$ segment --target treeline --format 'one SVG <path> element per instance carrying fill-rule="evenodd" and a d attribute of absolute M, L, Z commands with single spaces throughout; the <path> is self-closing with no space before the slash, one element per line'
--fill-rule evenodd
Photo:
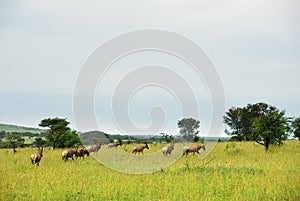
<path fill-rule="evenodd" d="M 112 135 L 98 131 L 94 131 L 83 133 L 79 133 L 69 127 L 69 122 L 63 118 L 49 118 L 41 120 L 39 126 L 48 129 L 44 132 L 39 133 L 25 132 L 14 132 L 8 133 L 4 131 L 0 132 L 0 148 L 12 148 L 28 146 L 50 146 L 54 149 L 56 148 L 77 147 L 85 145 L 89 145 L 98 143 L 107 144 L 116 141 L 121 141 L 124 143 L 133 143 L 174 142 L 203 142 L 204 139 L 199 136 L 200 121 L 192 118 L 185 118 L 178 120 L 177 125 L 179 129 L 179 135 L 174 136 L 164 133 L 152 137 L 146 136 Z M 300 138 L 300 117 L 287 117 L 284 110 L 281 110 L 269 104 L 260 102 L 253 104 L 249 104 L 243 107 L 232 107 L 227 111 L 223 117 L 226 126 L 225 133 L 231 137 L 231 140 L 240 141 L 254 141 L 268 149 L 270 144 L 278 145 L 282 145 L 284 140 L 289 137 Z M 24 137 L 34 137 L 35 141 L 31 144 L 24 144 Z M 210 139 L 207 138 L 204 140 L 217 140 L 222 141 L 227 138 Z"/>
<path fill-rule="evenodd" d="M 37 133 L 39 132 L 20 132 L 14 131 L 10 132 L 4 131 L 0 131 L 0 148 L 13 148 L 13 151 L 16 152 L 15 148 L 20 147 L 22 148 L 27 147 L 38 146 L 42 146 L 46 145 L 46 141 L 44 139 L 47 135 L 48 134 L 44 131 Z M 23 137 L 34 138 L 33 142 L 31 143 L 25 143 L 25 138 Z M 32 128 L 29 129 L 32 130 Z"/>
<path fill-rule="evenodd" d="M 7 134 L 14 134 L 19 135 L 23 137 L 46 137 L 47 133 L 45 131 L 37 133 L 35 132 L 36 133 L 28 132 L 14 132 L 16 131 L 10 132 L 4 131 L 0 131 L 0 138 L 4 138 Z"/>
<path fill-rule="evenodd" d="M 173 137 L 175 136 L 163 133 L 159 135 L 152 136 L 146 135 L 129 135 L 111 134 L 107 134 L 103 132 L 99 131 L 89 131 L 91 132 L 80 133 L 80 139 L 83 145 L 87 145 L 99 143 L 106 144 L 118 141 L 121 141 L 126 144 L 137 143 L 144 143 L 146 142 L 150 144 L 151 143 L 169 143 L 173 141 L 181 141 L 179 136 Z M 198 138 L 199 141 L 203 141 L 205 139 Z"/>

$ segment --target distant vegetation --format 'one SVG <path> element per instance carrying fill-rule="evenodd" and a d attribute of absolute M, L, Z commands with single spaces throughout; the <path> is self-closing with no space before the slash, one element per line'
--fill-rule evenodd
<path fill-rule="evenodd" d="M 21 126 L 16 125 L 0 124 L 0 131 L 5 131 L 7 133 L 25 133 L 38 134 L 38 135 L 45 132 L 46 131 L 38 128 L 34 128 Z"/>
<path fill-rule="evenodd" d="M 44 138 L 45 140 L 46 135 L 46 131 L 38 128 L 33 128 L 21 126 L 14 125 L 0 124 L 0 148 L 12 148 L 14 153 L 15 151 L 16 153 L 16 148 L 19 147 L 29 147 L 39 145 L 44 145 L 45 143 Z"/>

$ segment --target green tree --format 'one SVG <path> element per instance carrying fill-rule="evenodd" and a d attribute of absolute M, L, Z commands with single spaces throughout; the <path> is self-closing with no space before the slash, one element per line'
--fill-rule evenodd
<path fill-rule="evenodd" d="M 224 118 L 224 123 L 228 125 L 229 127 L 229 129 L 225 128 L 225 132 L 227 135 L 231 135 L 233 139 L 235 139 L 239 141 L 242 141 L 244 137 L 243 128 L 243 113 L 244 109 L 239 107 L 237 108 L 233 107 L 228 110 L 223 118 Z"/>
<path fill-rule="evenodd" d="M 253 134 L 253 124 L 256 119 L 269 113 L 273 111 L 277 110 L 277 108 L 269 104 L 261 102 L 253 104 L 248 104 L 245 108 L 244 106 L 243 119 L 243 130 L 244 136 L 246 140 L 255 140 Z"/>
<path fill-rule="evenodd" d="M 287 139 L 289 131 L 288 118 L 285 117 L 285 113 L 284 111 L 280 111 L 277 109 L 273 109 L 275 110 L 270 111 L 263 115 L 262 115 L 254 120 L 253 125 L 253 137 L 255 141 L 259 144 L 264 146 L 266 151 L 267 149 L 268 151 L 270 143 L 271 144 L 278 145 L 282 145 L 282 141 L 286 139 Z"/>
<path fill-rule="evenodd" d="M 68 127 L 69 123 L 66 119 L 58 118 L 46 118 L 48 119 L 44 119 L 40 122 L 39 126 L 44 127 L 48 127 L 46 139 L 48 144 L 52 146 L 54 150 L 56 147 L 60 148 L 67 147 L 76 146 L 77 143 L 81 143 L 78 135 L 75 130 L 74 132 Z"/>
<path fill-rule="evenodd" d="M 8 142 L 8 147 L 13 149 L 13 153 L 16 153 L 17 152 L 16 149 L 18 146 L 22 146 L 23 145 L 25 140 L 24 141 L 24 137 L 23 139 L 22 136 L 18 134 L 8 133 L 7 135 L 6 133 L 7 144 Z"/>
<path fill-rule="evenodd" d="M 82 145 L 80 138 L 78 134 L 75 130 L 71 130 L 65 133 L 65 134 L 60 136 L 59 141 L 57 145 L 57 147 L 69 147 L 67 148 L 73 147 L 77 147 L 81 145 Z"/>
<path fill-rule="evenodd" d="M 300 117 L 296 118 L 293 120 L 291 125 L 293 130 L 294 136 L 294 137 L 299 139 L 300 141 Z"/>
<path fill-rule="evenodd" d="M 35 141 L 33 142 L 33 146 L 34 145 L 37 147 L 43 147 L 46 143 L 45 139 L 44 141 L 43 138 L 39 137 L 35 138 Z"/>
<path fill-rule="evenodd" d="M 184 139 L 190 142 L 193 142 L 195 138 L 199 132 L 198 129 L 200 126 L 200 121 L 193 118 L 183 118 L 177 122 L 177 124 L 180 130 L 179 132 L 180 134 L 183 138 Z"/>
<path fill-rule="evenodd" d="M 248 104 L 246 107 L 238 108 L 233 107 L 228 110 L 229 111 L 225 113 L 224 119 L 224 123 L 229 127 L 229 129 L 225 128 L 225 133 L 232 136 L 232 139 L 240 141 L 245 140 L 249 141 L 250 140 L 256 140 L 254 139 L 253 130 L 253 124 L 256 119 L 269 113 L 278 109 L 271 105 L 264 103 L 260 102 L 258 103 L 252 104 Z"/>
<path fill-rule="evenodd" d="M 166 142 L 167 143 L 171 143 L 175 138 L 171 135 L 169 135 L 165 133 L 161 133 L 162 137 L 161 136 L 161 140 Z"/>

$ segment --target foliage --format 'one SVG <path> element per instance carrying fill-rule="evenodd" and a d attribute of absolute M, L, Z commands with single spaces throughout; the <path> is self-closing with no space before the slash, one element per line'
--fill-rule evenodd
<path fill-rule="evenodd" d="M 253 140 L 254 140 L 253 135 L 253 123 L 255 119 L 267 113 L 276 109 L 276 108 L 272 106 L 265 103 L 259 103 L 253 104 L 249 104 L 245 107 L 233 107 L 228 110 L 225 114 L 224 118 L 224 122 L 229 128 L 230 129 L 225 128 L 225 133 L 232 136 L 232 138 L 238 140 L 236 141 L 248 140 L 246 141 Z"/>
<path fill-rule="evenodd" d="M 6 137 L 8 148 L 12 148 L 13 149 L 13 153 L 17 152 L 16 151 L 16 149 L 18 146 L 22 146 L 23 145 L 25 140 L 19 135 L 17 134 L 8 133 L 7 135 L 6 133 Z"/>
<path fill-rule="evenodd" d="M 291 125 L 293 130 L 294 136 L 294 137 L 299 139 L 300 141 L 300 117 L 297 118 L 296 117 L 293 121 Z"/>
<path fill-rule="evenodd" d="M 36 140 L 33 142 L 34 147 L 35 146 L 38 147 L 42 147 L 46 145 L 46 141 L 44 140 L 42 139 L 44 138 L 38 137 L 34 139 Z"/>
<path fill-rule="evenodd" d="M 258 103 L 254 104 L 248 104 L 246 107 L 238 108 L 233 107 L 228 110 L 223 118 L 224 118 L 224 122 L 229 128 L 228 130 L 226 127 L 225 132 L 233 137 L 231 138 L 239 141 L 246 140 L 253 140 L 260 144 L 265 146 L 267 151 L 269 144 L 281 144 L 281 141 L 287 138 L 287 134 L 289 130 L 288 123 L 288 118 L 284 117 L 285 111 L 281 112 L 275 107 L 271 105 L 264 103 Z"/>
<path fill-rule="evenodd" d="M 168 143 L 172 143 L 170 142 L 174 141 L 175 138 L 171 135 L 169 135 L 165 133 L 161 133 L 162 137 L 161 136 L 161 141 Z"/>
<path fill-rule="evenodd" d="M 44 127 L 48 127 L 46 139 L 48 144 L 52 146 L 54 150 L 56 148 L 72 147 L 77 146 L 81 143 L 78 135 L 75 130 L 74 132 L 68 127 L 69 123 L 66 119 L 58 118 L 49 118 L 41 120 L 39 126 Z"/>
<path fill-rule="evenodd" d="M 200 126 L 200 121 L 193 118 L 183 118 L 177 122 L 177 124 L 180 130 L 179 132 L 180 134 L 183 138 L 184 139 L 190 142 L 193 142 L 196 136 L 199 132 L 198 129 Z"/>
<path fill-rule="evenodd" d="M 281 145 L 283 140 L 287 139 L 289 130 L 288 120 L 285 116 L 284 117 L 285 113 L 284 111 L 280 111 L 276 109 L 276 110 L 267 113 L 255 119 L 253 125 L 253 133 L 255 141 L 259 144 L 260 144 L 264 146 L 267 151 L 269 147 L 269 144 Z"/>
<path fill-rule="evenodd" d="M 231 130 L 225 129 L 225 133 L 234 137 L 236 140 L 241 141 L 242 141 L 244 137 L 243 130 L 242 131 L 244 122 L 241 122 L 245 119 L 243 118 L 244 110 L 243 108 L 239 108 L 231 107 L 224 117 L 224 123 L 228 125 L 229 126 Z"/>

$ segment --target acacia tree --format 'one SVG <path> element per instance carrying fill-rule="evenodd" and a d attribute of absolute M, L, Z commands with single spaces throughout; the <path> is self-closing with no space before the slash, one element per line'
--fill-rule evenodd
<path fill-rule="evenodd" d="M 6 138 L 8 143 L 8 147 L 12 148 L 13 149 L 13 153 L 16 153 L 17 152 L 16 149 L 18 146 L 23 145 L 25 140 L 24 139 L 21 135 L 12 133 L 8 133 L 7 135 L 6 133 Z"/>
<path fill-rule="evenodd" d="M 33 142 L 33 146 L 34 145 L 37 147 L 43 147 L 46 143 L 45 139 L 44 141 L 43 138 L 39 137 L 35 138 L 35 141 Z"/>
<path fill-rule="evenodd" d="M 184 139 L 188 141 L 194 141 L 194 140 L 197 136 L 198 132 L 199 133 L 198 129 L 200 126 L 200 121 L 192 118 L 183 118 L 177 122 L 177 124 L 180 130 L 179 132 L 180 134 L 183 138 Z"/>
<path fill-rule="evenodd" d="M 58 118 L 49 118 L 41 120 L 39 126 L 44 127 L 48 127 L 46 139 L 49 145 L 51 145 L 54 149 L 57 147 L 61 148 L 75 146 L 76 144 L 80 144 L 80 140 L 78 135 L 75 130 L 74 132 L 68 127 L 69 123 L 66 119 Z"/>
<path fill-rule="evenodd" d="M 285 113 L 284 111 L 280 111 L 277 109 L 274 110 L 269 112 L 261 116 L 254 120 L 253 127 L 253 132 L 254 140 L 259 144 L 264 146 L 266 151 L 267 150 L 268 150 L 270 144 L 281 145 L 283 140 L 287 139 L 289 130 L 290 129 L 288 123 L 288 118 L 285 117 Z"/>
<path fill-rule="evenodd" d="M 293 130 L 294 136 L 294 137 L 299 139 L 300 141 L 300 117 L 296 118 L 293 120 L 291 125 Z"/>

